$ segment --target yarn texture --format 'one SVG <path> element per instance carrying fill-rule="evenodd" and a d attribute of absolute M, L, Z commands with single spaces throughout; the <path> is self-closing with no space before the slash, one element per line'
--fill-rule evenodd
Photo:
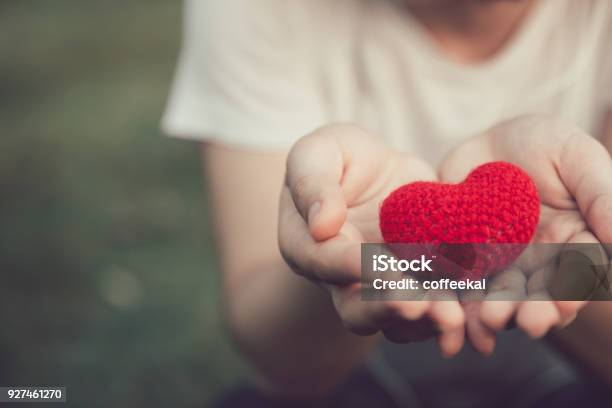
<path fill-rule="evenodd" d="M 535 184 L 526 172 L 515 165 L 505 162 L 492 162 L 477 167 L 460 184 L 448 184 L 437 182 L 416 182 L 405 185 L 392 192 L 382 203 L 379 216 L 380 228 L 384 241 L 392 243 L 438 244 L 438 248 L 451 248 L 452 259 L 470 259 L 469 264 L 458 260 L 462 267 L 470 270 L 470 277 L 478 278 L 499 270 L 518 256 L 517 250 L 494 256 L 503 258 L 494 261 L 492 252 L 499 252 L 501 247 L 493 244 L 526 244 L 531 241 L 539 221 L 540 201 Z M 489 253 L 484 261 L 482 252 L 484 247 L 490 247 Z M 462 245 L 450 246 L 442 244 L 492 244 L 470 246 Z M 478 248 L 474 256 L 474 248 Z"/>

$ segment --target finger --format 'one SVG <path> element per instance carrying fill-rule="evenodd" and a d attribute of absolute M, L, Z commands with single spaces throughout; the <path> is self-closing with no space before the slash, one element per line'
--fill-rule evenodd
<path fill-rule="evenodd" d="M 335 138 L 327 135 L 324 128 L 300 139 L 292 148 L 287 159 L 287 166 L 286 183 L 296 208 L 302 217 L 307 223 L 311 234 L 317 240 L 323 240 L 334 236 L 343 224 L 347 214 L 347 208 L 341 186 L 344 169 L 344 153 L 341 146 Z"/>
<path fill-rule="evenodd" d="M 381 325 L 386 324 L 386 317 L 381 302 L 372 302 L 369 306 L 357 296 L 359 288 L 358 284 L 351 285 L 342 287 L 333 285 L 329 287 L 335 308 L 345 328 L 353 333 L 361 335 L 372 335 L 379 331 Z"/>
<path fill-rule="evenodd" d="M 549 264 L 533 273 L 530 278 L 527 284 L 527 299 L 519 305 L 516 317 L 517 326 L 534 339 L 543 337 L 551 328 L 560 324 L 561 320 L 561 316 L 547 289 L 549 283 L 555 272 L 555 267 Z"/>
<path fill-rule="evenodd" d="M 561 323 L 556 327 L 562 328 L 561 329 L 568 326 L 574 322 L 578 316 L 578 313 L 573 313 L 575 314 L 566 314 L 566 316 L 565 317 L 561 319 Z"/>
<path fill-rule="evenodd" d="M 514 316 L 520 302 L 526 298 L 526 277 L 522 270 L 516 266 L 511 266 L 491 279 L 489 290 L 480 308 L 480 319 L 485 326 L 491 330 L 496 331 L 500 331 L 507 327 Z"/>
<path fill-rule="evenodd" d="M 486 326 L 480 318 L 480 309 L 482 306 L 482 302 L 478 301 L 470 301 L 463 304 L 466 317 L 466 331 L 468 339 L 476 351 L 486 356 L 491 355 L 495 347 L 496 337 L 495 332 Z"/>
<path fill-rule="evenodd" d="M 515 314 L 520 304 L 520 302 L 500 300 L 498 301 L 486 301 L 481 305 L 480 312 L 480 319 L 486 327 L 493 331 L 500 331 L 506 328 Z"/>
<path fill-rule="evenodd" d="M 550 287 L 551 297 L 555 299 L 555 303 L 561 317 L 560 327 L 564 327 L 574 320 L 579 310 L 586 306 L 587 300 L 595 290 L 600 281 L 599 268 L 607 267 L 609 261 L 605 250 L 594 235 L 589 231 L 583 231 L 574 235 L 563 248 L 560 254 L 556 273 L 552 280 Z"/>
<path fill-rule="evenodd" d="M 575 320 L 579 311 L 586 306 L 588 302 L 584 301 L 556 301 L 555 304 L 559 312 L 560 320 L 557 326 L 560 327 L 565 327 Z"/>
<path fill-rule="evenodd" d="M 587 305 L 587 300 L 599 284 L 598 268 L 608 265 L 608 258 L 605 250 L 594 235 L 589 231 L 582 231 L 573 236 L 563 248 L 559 257 L 559 266 L 551 287 L 552 298 L 559 299 L 555 301 L 560 317 L 559 327 L 565 327 L 576 318 L 578 311 Z M 564 290 L 557 288 L 567 286 L 568 282 L 571 287 Z"/>
<path fill-rule="evenodd" d="M 527 284 L 528 294 L 527 300 L 520 305 L 517 315 L 517 325 L 533 338 L 538 338 L 544 335 L 553 327 L 564 327 L 574 320 L 579 310 L 587 304 L 585 300 L 571 300 L 572 298 L 581 299 L 585 297 L 576 295 L 576 288 L 580 287 L 590 276 L 589 266 L 607 264 L 607 256 L 594 235 L 587 231 L 582 231 L 573 236 L 560 252 L 558 263 L 552 262 L 533 273 Z M 566 280 L 570 282 L 568 291 Z"/>
<path fill-rule="evenodd" d="M 554 279 L 556 272 L 556 265 L 550 263 L 532 272 L 526 284 L 527 295 L 526 300 L 551 300 L 551 296 L 549 291 L 550 283 Z"/>
<path fill-rule="evenodd" d="M 559 256 L 557 271 L 550 284 L 550 293 L 552 298 L 560 302 L 569 301 L 557 304 L 561 307 L 562 316 L 565 318 L 566 313 L 569 317 L 584 305 L 586 300 L 590 299 L 607 276 L 609 265 L 608 257 L 604 248 L 590 231 L 583 231 L 574 235 L 563 247 Z"/>
<path fill-rule="evenodd" d="M 534 245 L 528 245 L 523 252 L 515 261 L 512 265 L 520 269 L 525 276 L 529 277 L 533 272 L 542 268 L 556 259 L 561 250 L 560 245 L 541 245 L 538 244 Z M 542 210 L 543 214 L 546 210 L 545 208 Z"/>
<path fill-rule="evenodd" d="M 483 299 L 487 296 L 486 291 L 482 290 L 480 291 L 465 291 L 459 292 L 459 294 L 465 315 L 465 332 L 473 348 L 480 353 L 486 356 L 490 355 L 493 351 L 495 346 L 496 338 L 495 332 L 485 326 L 480 317 L 480 310 L 483 303 Z"/>
<path fill-rule="evenodd" d="M 526 295 L 526 287 L 527 279 L 523 270 L 517 266 L 514 265 L 507 268 L 491 278 L 488 287 L 489 291 L 486 297 L 487 300 L 495 300 L 499 299 L 512 300 L 522 300 Z"/>
<path fill-rule="evenodd" d="M 438 344 L 441 353 L 443 357 L 448 358 L 452 357 L 459 353 L 463 347 L 465 340 L 465 331 L 464 327 L 459 327 L 459 328 L 449 331 L 441 333 L 438 338 Z"/>
<path fill-rule="evenodd" d="M 518 327 L 520 328 L 533 339 L 537 339 L 542 337 L 553 327 L 559 324 L 561 317 L 557 308 L 553 301 L 546 300 L 527 300 L 520 305 L 517 314 L 516 322 Z"/>
<path fill-rule="evenodd" d="M 441 332 L 457 330 L 465 324 L 465 317 L 463 309 L 458 301 L 455 293 L 448 291 L 430 291 L 426 296 L 426 300 L 431 300 L 431 306 L 428 310 L 427 314 L 436 325 Z"/>
<path fill-rule="evenodd" d="M 311 280 L 337 284 L 345 284 L 360 281 L 361 265 L 361 237 L 358 231 L 347 224 L 340 229 L 340 233 L 324 242 L 316 242 L 310 234 L 306 224 L 295 208 L 287 188 L 284 188 L 281 197 L 281 205 L 278 234 L 280 251 L 287 264 L 298 273 Z"/>
<path fill-rule="evenodd" d="M 458 301 L 457 296 L 454 292 L 448 291 L 429 291 L 427 296 L 432 302 L 427 314 L 439 331 L 438 340 L 438 344 L 441 354 L 445 357 L 451 357 L 457 354 L 463 346 L 465 341 L 465 315 L 462 306 Z"/>
<path fill-rule="evenodd" d="M 561 315 L 561 320 L 559 324 L 558 325 L 559 328 L 563 328 L 569 326 L 576 318 L 578 314 L 578 312 L 572 312 L 574 313 L 569 312 L 565 312 L 565 313 L 561 312 L 561 311 L 558 304 L 557 306 Z"/>
<path fill-rule="evenodd" d="M 413 322 L 421 319 L 429 307 L 429 302 L 425 301 L 365 301 L 361 299 L 360 287 L 359 283 L 342 287 L 336 287 L 331 290 L 334 304 L 345 326 L 349 330 L 358 334 L 373 334 L 379 330 L 384 328 L 395 327 L 401 328 L 407 323 Z"/>
<path fill-rule="evenodd" d="M 457 301 L 449 294 L 436 294 L 436 301 L 429 301 L 397 302 L 403 305 L 413 304 L 408 310 L 418 306 L 418 314 L 413 311 L 401 313 L 405 316 L 409 316 L 409 320 L 401 322 L 393 321 L 383 332 L 386 338 L 393 342 L 402 343 L 424 340 L 431 337 L 436 336 L 442 355 L 446 357 L 451 357 L 460 351 L 464 343 L 464 321 L 463 310 Z"/>
<path fill-rule="evenodd" d="M 575 199 L 583 216 L 600 241 L 606 243 L 612 242 L 612 196 L 612 161 L 606 149 L 595 139 L 577 131 L 565 144 L 559 158 L 558 170 L 562 180 L 570 193 Z"/>

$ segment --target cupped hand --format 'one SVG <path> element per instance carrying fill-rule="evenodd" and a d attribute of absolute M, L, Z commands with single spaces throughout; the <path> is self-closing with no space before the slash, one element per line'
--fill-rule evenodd
<path fill-rule="evenodd" d="M 360 298 L 361 242 L 382 242 L 378 218 L 379 205 L 391 191 L 404 184 L 414 181 L 435 179 L 435 172 L 429 165 L 413 156 L 391 151 L 381 142 L 360 128 L 347 125 L 333 125 L 321 129 L 299 140 L 292 149 L 287 160 L 286 180 L 281 194 L 279 220 L 279 244 L 282 255 L 295 272 L 329 290 L 338 314 L 346 327 L 354 333 L 368 335 L 382 331 L 387 338 L 395 342 L 408 342 L 437 337 L 442 354 L 449 356 L 456 354 L 464 344 L 464 312 L 454 294 L 442 294 L 447 300 L 450 295 L 453 300 L 435 301 L 422 300 L 408 301 L 365 301 Z"/>
<path fill-rule="evenodd" d="M 468 141 L 457 148 L 446 158 L 439 170 L 440 180 L 447 182 L 456 182 L 464 178 L 470 170 L 482 163 L 501 160 L 513 163 L 523 168 L 535 181 L 541 200 L 541 215 L 533 243 L 589 243 L 596 244 L 612 242 L 612 161 L 607 151 L 597 140 L 573 126 L 547 116 L 528 116 L 502 123 L 484 134 Z M 484 301 L 465 302 L 467 336 L 474 347 L 485 355 L 491 353 L 495 344 L 495 334 L 513 321 L 532 338 L 543 337 L 552 327 L 563 327 L 573 320 L 587 301 L 557 301 L 545 296 L 543 289 L 543 278 L 553 267 L 541 258 L 528 257 L 520 260 L 515 266 L 493 278 Z M 524 301 L 497 300 L 507 291 L 524 292 Z"/>

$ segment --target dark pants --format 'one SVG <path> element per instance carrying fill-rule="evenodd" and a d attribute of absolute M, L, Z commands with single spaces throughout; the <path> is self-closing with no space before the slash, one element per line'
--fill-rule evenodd
<path fill-rule="evenodd" d="M 357 373 L 352 376 L 330 396 L 323 400 L 309 401 L 272 398 L 261 393 L 253 387 L 246 385 L 236 388 L 222 397 L 216 404 L 216 408 L 239 408 L 243 407 L 256 408 L 309 408 L 313 407 L 356 408 L 401 408 L 371 374 L 364 370 Z M 612 395 L 589 384 L 583 383 L 576 383 L 560 389 L 542 399 L 530 408 L 547 408 L 551 407 L 558 408 L 612 408 Z"/>
<path fill-rule="evenodd" d="M 371 374 L 364 370 L 353 375 L 331 395 L 323 400 L 309 401 L 300 401 L 285 399 L 277 399 L 266 396 L 252 386 L 244 385 L 232 390 L 221 398 L 216 405 L 217 408 L 236 408 L 240 407 L 259 408 L 296 408 L 327 407 L 342 408 L 346 407 L 357 408 L 398 407 L 385 390 L 374 378 Z"/>

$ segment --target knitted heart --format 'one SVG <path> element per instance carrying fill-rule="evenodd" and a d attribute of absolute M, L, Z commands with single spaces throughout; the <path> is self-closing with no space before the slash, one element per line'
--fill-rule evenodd
<path fill-rule="evenodd" d="M 405 185 L 392 192 L 383 202 L 380 211 L 380 227 L 384 241 L 388 243 L 405 243 L 434 244 L 435 251 L 459 267 L 454 269 L 446 263 L 439 274 L 457 279 L 486 277 L 502 269 L 514 260 L 533 236 L 538 223 L 540 204 L 536 186 L 527 173 L 515 165 L 505 162 L 492 162 L 477 167 L 460 184 L 447 184 L 436 182 L 416 182 Z"/>

